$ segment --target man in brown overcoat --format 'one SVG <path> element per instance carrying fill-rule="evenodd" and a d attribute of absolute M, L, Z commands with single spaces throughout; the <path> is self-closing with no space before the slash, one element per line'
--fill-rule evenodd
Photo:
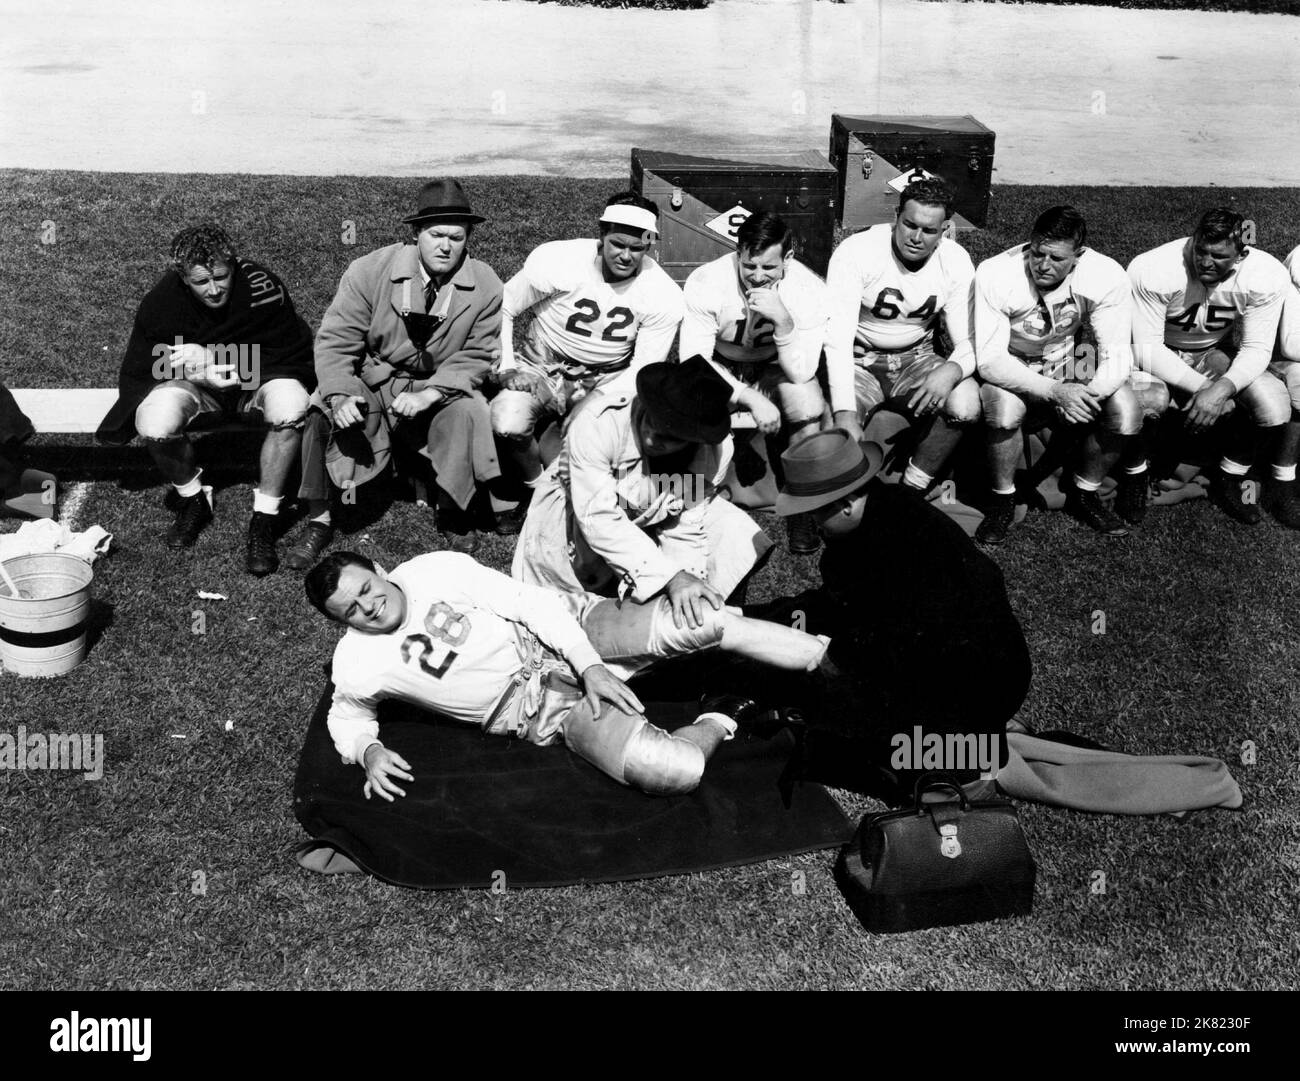
<path fill-rule="evenodd" d="M 395 438 L 415 447 L 432 463 L 438 493 L 438 526 L 457 550 L 472 551 L 476 541 L 470 507 L 476 492 L 501 476 L 486 402 L 480 389 L 500 350 L 502 283 L 489 265 L 469 257 L 466 250 L 473 227 L 487 219 L 473 212 L 460 182 L 448 178 L 423 185 L 415 212 L 402 220 L 412 227 L 412 240 L 379 249 L 350 263 L 316 337 L 315 360 L 319 389 L 304 448 L 304 485 L 328 494 L 330 482 L 345 492 L 385 470 Z M 329 521 L 320 519 L 312 562 L 330 540 Z"/>

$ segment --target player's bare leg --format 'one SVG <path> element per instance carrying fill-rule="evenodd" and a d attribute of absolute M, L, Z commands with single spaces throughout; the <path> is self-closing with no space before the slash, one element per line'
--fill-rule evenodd
<path fill-rule="evenodd" d="M 302 432 L 297 428 L 288 427 L 268 430 L 260 451 L 258 491 L 273 498 L 282 496 L 289 471 L 299 455 Z"/>
<path fill-rule="evenodd" d="M 955 424 L 943 415 L 937 415 L 934 420 L 930 430 L 919 444 L 908 465 L 903 484 L 925 490 L 944 466 L 964 435 L 964 426 Z"/>
<path fill-rule="evenodd" d="M 275 520 L 278 515 L 284 487 L 289 471 L 299 456 L 302 434 L 301 428 L 285 426 L 270 428 L 265 437 L 260 451 L 259 482 L 254 492 L 253 512 L 249 524 L 245 565 L 248 572 L 260 577 L 274 572 L 278 567 L 275 536 Z"/>
<path fill-rule="evenodd" d="M 148 440 L 146 444 L 153 460 L 164 479 L 178 488 L 197 478 L 198 470 L 195 449 L 188 436 L 182 436 L 177 439 L 166 441 Z"/>

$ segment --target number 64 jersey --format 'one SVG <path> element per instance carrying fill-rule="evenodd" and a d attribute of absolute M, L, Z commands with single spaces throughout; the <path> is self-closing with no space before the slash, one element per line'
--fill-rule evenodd
<path fill-rule="evenodd" d="M 518 367 L 513 348 L 513 320 L 530 309 L 536 309 L 529 333 L 537 356 L 552 358 L 571 377 L 600 374 L 602 369 L 636 368 L 666 359 L 683 314 L 684 302 L 680 288 L 651 257 L 645 256 L 638 273 L 629 279 L 610 283 L 604 279 L 598 242 L 594 238 L 547 242 L 532 250 L 523 267 L 504 287 L 501 372 Z"/>
<path fill-rule="evenodd" d="M 964 378 L 974 374 L 975 361 L 970 328 L 970 298 L 974 269 L 969 254 L 956 241 L 944 237 L 921 267 L 906 266 L 893 251 L 893 226 L 881 223 L 845 239 L 835 251 L 828 267 L 830 315 L 825 352 L 832 409 L 837 412 L 857 409 L 854 388 L 854 355 L 876 350 L 891 352 L 909 349 L 930 338 L 941 316 L 954 345 L 950 360 L 960 366 Z"/>

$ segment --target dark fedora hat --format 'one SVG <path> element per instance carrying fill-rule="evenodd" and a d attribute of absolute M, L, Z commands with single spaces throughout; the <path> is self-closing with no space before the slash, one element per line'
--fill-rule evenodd
<path fill-rule="evenodd" d="M 487 218 L 473 212 L 463 187 L 457 179 L 451 178 L 433 180 L 423 185 L 418 194 L 416 212 L 403 218 L 403 223 L 416 224 L 439 220 L 478 223 L 485 222 Z"/>
<path fill-rule="evenodd" d="M 730 432 L 730 402 L 733 388 L 703 356 L 697 355 L 679 363 L 663 362 L 649 364 L 639 370 L 636 377 L 637 394 L 647 418 L 657 432 L 694 443 L 720 444 Z"/>
<path fill-rule="evenodd" d="M 810 435 L 792 446 L 780 456 L 786 478 L 775 505 L 776 514 L 784 516 L 813 510 L 831 503 L 860 488 L 880 470 L 884 455 L 881 446 L 873 442 L 858 443 L 848 431 L 837 427 Z"/>

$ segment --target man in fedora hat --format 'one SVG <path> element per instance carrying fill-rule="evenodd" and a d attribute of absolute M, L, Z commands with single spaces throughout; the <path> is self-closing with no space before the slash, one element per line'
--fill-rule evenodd
<path fill-rule="evenodd" d="M 476 545 L 471 507 L 474 496 L 500 475 L 487 404 L 480 389 L 500 349 L 502 284 L 490 267 L 466 254 L 473 227 L 487 219 L 474 212 L 459 181 L 441 178 L 422 185 L 414 212 L 401 220 L 411 227 L 411 241 L 385 246 L 350 263 L 316 337 L 317 407 L 309 424 L 309 462 L 304 468 L 316 493 L 328 493 L 330 483 L 345 492 L 387 469 L 393 436 L 414 446 L 432 463 L 437 487 L 438 526 L 455 549 L 470 552 Z M 309 563 L 329 541 L 330 529 L 327 519 L 321 525 Z"/>
<path fill-rule="evenodd" d="M 571 416 L 560 455 L 545 474 L 530 509 L 514 556 L 513 575 L 523 581 L 567 591 L 622 596 L 640 604 L 664 594 L 678 626 L 700 627 L 708 607 L 717 610 L 771 547 L 771 542 L 750 517 L 718 494 L 732 455 L 729 408 L 733 390 L 706 359 L 696 355 L 679 364 L 657 363 L 626 373 L 587 395 Z"/>
<path fill-rule="evenodd" d="M 657 207 L 632 190 L 610 196 L 599 218 L 599 238 L 552 241 L 533 249 L 521 270 L 505 285 L 501 358 L 495 374 L 501 389 L 491 404 L 493 427 L 527 487 L 535 488 L 544 467 L 537 434 L 548 420 L 563 420 L 572 404 L 597 385 L 624 370 L 666 360 L 683 314 L 683 292 L 647 253 L 658 235 Z M 514 321 L 530 310 L 534 316 L 521 350 L 515 352 L 513 338 Z"/>
<path fill-rule="evenodd" d="M 854 706 L 857 726 L 873 744 L 872 760 L 887 764 L 899 735 L 911 735 L 918 724 L 926 734 L 1001 734 L 1028 692 L 1031 670 L 1027 647 L 997 564 L 975 546 L 959 525 L 906 485 L 887 485 L 875 478 L 884 456 L 880 445 L 859 442 L 846 429 L 831 429 L 803 439 L 782 456 L 785 481 L 776 505 L 777 514 L 812 513 L 825 537 L 820 589 L 780 605 L 805 611 L 808 630 L 832 635 L 830 659 L 842 672 L 849 673 L 863 700 Z M 780 614 L 769 606 L 751 613 L 779 620 Z"/>

